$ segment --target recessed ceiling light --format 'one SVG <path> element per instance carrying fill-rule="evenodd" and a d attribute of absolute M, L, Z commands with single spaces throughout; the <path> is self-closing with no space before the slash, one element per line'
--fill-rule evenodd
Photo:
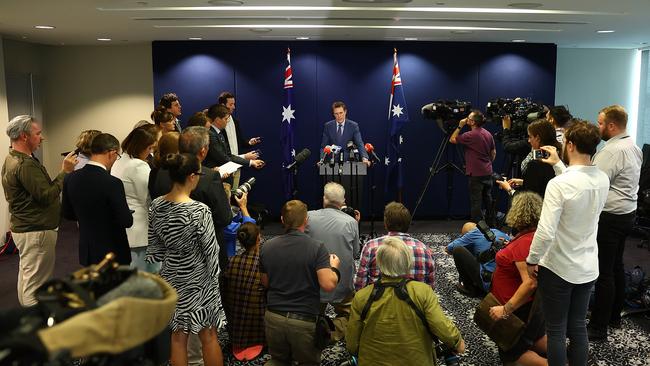
<path fill-rule="evenodd" d="M 244 1 L 236 0 L 209 0 L 208 3 L 212 5 L 221 6 L 240 6 L 244 4 Z"/>
<path fill-rule="evenodd" d="M 469 34 L 473 33 L 473 31 L 467 30 L 454 30 L 450 32 L 453 34 Z"/>
<path fill-rule="evenodd" d="M 507 5 L 510 7 L 520 9 L 535 9 L 543 6 L 544 5 L 540 3 L 526 2 L 522 2 L 518 3 L 512 3 Z"/>
<path fill-rule="evenodd" d="M 343 2 L 358 3 L 408 3 L 412 1 L 413 0 L 343 0 Z"/>
<path fill-rule="evenodd" d="M 97 38 L 97 41 L 107 42 L 113 40 L 110 38 Z"/>
<path fill-rule="evenodd" d="M 513 39 L 512 42 L 517 43 L 522 43 L 527 41 L 523 39 L 522 39 Z"/>
<path fill-rule="evenodd" d="M 647 45 L 649 43 L 647 42 L 640 42 L 639 44 L 643 45 Z"/>
<path fill-rule="evenodd" d="M 26 39 L 29 38 L 25 35 L 22 35 L 21 38 L 22 39 Z"/>
<path fill-rule="evenodd" d="M 249 30 L 257 33 L 265 33 L 270 32 L 273 30 L 269 28 L 253 28 Z"/>
<path fill-rule="evenodd" d="M 419 39 L 415 37 L 405 37 L 404 40 L 407 41 L 416 41 Z"/>
<path fill-rule="evenodd" d="M 55 29 L 55 26 L 45 25 L 35 25 L 34 27 L 35 29 L 39 29 L 50 30 Z"/>
<path fill-rule="evenodd" d="M 614 30 L 597 30 L 596 33 L 602 33 L 600 34 L 607 33 L 613 33 L 616 31 Z"/>
<path fill-rule="evenodd" d="M 148 2 L 146 1 L 136 1 L 136 4 L 142 6 L 147 6 L 148 4 Z"/>
<path fill-rule="evenodd" d="M 189 37 L 188 40 L 202 40 L 202 37 Z"/>
<path fill-rule="evenodd" d="M 311 37 L 304 36 L 300 36 L 295 38 L 297 39 L 295 40 L 309 40 L 310 38 Z"/>

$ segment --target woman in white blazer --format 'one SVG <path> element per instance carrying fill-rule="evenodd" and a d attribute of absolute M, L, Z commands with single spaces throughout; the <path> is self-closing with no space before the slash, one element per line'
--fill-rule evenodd
<path fill-rule="evenodd" d="M 151 168 L 147 162 L 147 157 L 151 154 L 156 142 L 156 136 L 144 128 L 135 128 L 122 142 L 122 154 L 112 167 L 111 174 L 123 182 L 127 203 L 133 214 L 133 227 L 126 229 L 132 258 L 131 266 L 147 272 L 158 272 L 159 264 L 146 263 L 144 259 L 148 242 L 148 211 L 151 200 L 148 191 L 148 181 Z"/>

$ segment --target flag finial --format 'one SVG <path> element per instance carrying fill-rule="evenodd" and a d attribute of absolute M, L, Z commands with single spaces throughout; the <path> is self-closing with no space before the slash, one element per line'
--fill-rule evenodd
<path fill-rule="evenodd" d="M 290 53 L 290 49 L 291 48 L 287 47 L 287 53 Z"/>
<path fill-rule="evenodd" d="M 397 53 L 397 49 L 395 47 L 394 49 L 394 53 Z"/>

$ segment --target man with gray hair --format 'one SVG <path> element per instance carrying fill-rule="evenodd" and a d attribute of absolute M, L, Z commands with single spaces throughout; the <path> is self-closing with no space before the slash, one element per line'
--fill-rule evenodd
<path fill-rule="evenodd" d="M 356 219 L 340 210 L 345 204 L 345 190 L 343 186 L 331 181 L 324 186 L 323 209 L 308 211 L 308 225 L 305 232 L 312 238 L 324 243 L 330 254 L 335 254 L 339 257 L 341 278 L 335 290 L 329 293 L 321 290 L 321 312 L 324 312 L 325 308 L 328 303 L 332 304 L 336 313 L 335 324 L 342 338 L 349 314 L 351 301 L 354 295 L 354 276 L 355 270 L 354 259 L 358 254 L 360 249 L 359 236 L 359 226 Z"/>
<path fill-rule="evenodd" d="M 43 140 L 41 128 L 33 117 L 28 115 L 21 115 L 12 119 L 8 124 L 6 132 L 11 141 L 11 149 L 5 160 L 2 170 L 2 183 L 10 214 L 10 229 L 20 257 L 17 287 L 19 303 L 24 306 L 30 306 L 36 304 L 34 293 L 53 273 L 55 260 L 55 248 L 60 211 L 59 196 L 62 190 L 64 176 L 73 171 L 76 163 L 76 155 L 70 152 L 63 161 L 61 172 L 52 180 L 43 165 L 32 155 L 40 146 Z"/>
<path fill-rule="evenodd" d="M 463 353 L 465 349 L 464 341 L 458 329 L 444 313 L 432 288 L 426 284 L 409 278 L 414 264 L 411 249 L 398 237 L 392 236 L 384 239 L 382 244 L 377 250 L 376 261 L 382 276 L 377 282 L 362 289 L 356 294 L 352 303 L 352 309 L 346 335 L 346 346 L 349 352 L 369 365 L 377 364 L 390 365 L 406 364 L 411 365 L 434 365 L 438 356 L 431 345 L 434 337 L 438 338 L 454 353 Z M 409 351 L 395 353 L 396 349 Z"/>

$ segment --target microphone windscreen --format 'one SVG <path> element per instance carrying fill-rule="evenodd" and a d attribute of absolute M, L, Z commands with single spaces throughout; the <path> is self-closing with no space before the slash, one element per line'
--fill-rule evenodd
<path fill-rule="evenodd" d="M 305 148 L 295 156 L 295 160 L 297 163 L 301 163 L 305 161 L 311 154 L 311 152 L 309 149 Z"/>
<path fill-rule="evenodd" d="M 372 144 L 370 143 L 366 143 L 365 146 L 366 151 L 370 152 L 374 151 L 374 148 Z"/>
<path fill-rule="evenodd" d="M 325 154 L 329 154 L 333 151 L 332 150 L 331 146 L 327 145 L 329 146 L 325 146 L 325 149 L 324 147 L 323 151 Z"/>

